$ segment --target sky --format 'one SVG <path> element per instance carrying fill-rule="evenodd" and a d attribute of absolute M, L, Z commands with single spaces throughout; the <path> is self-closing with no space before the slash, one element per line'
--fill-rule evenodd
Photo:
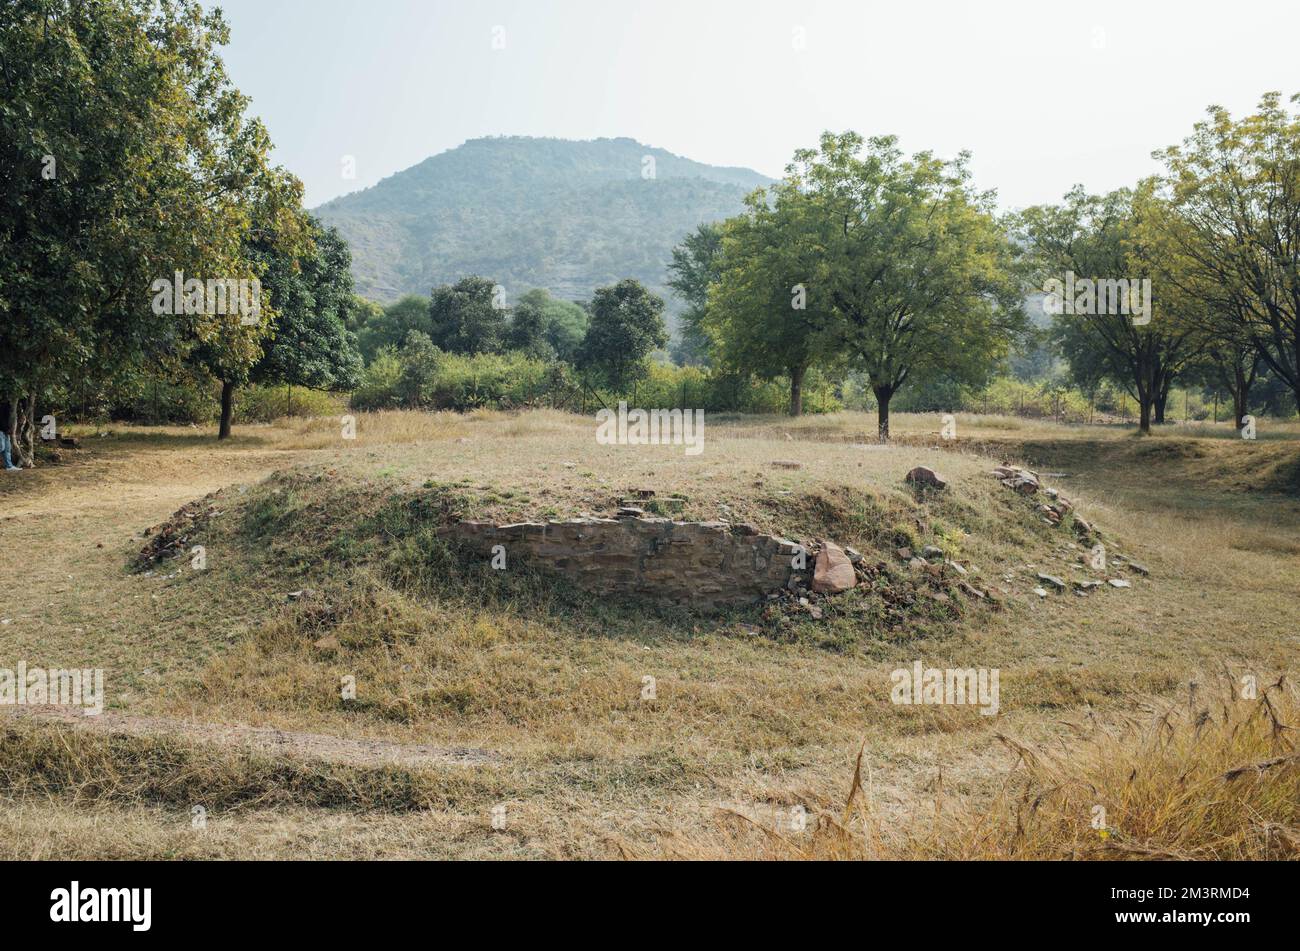
<path fill-rule="evenodd" d="M 1151 151 L 1179 142 L 1212 103 L 1239 113 L 1252 109 L 1264 91 L 1300 92 L 1295 40 L 1300 33 L 1300 2 L 1281 0 L 1088 3 L 804 0 L 222 0 L 232 36 L 222 53 L 232 79 L 268 126 L 278 161 L 304 180 L 308 208 L 367 186 L 474 137 L 522 135 L 583 139 L 624 136 L 709 164 L 745 166 L 777 178 L 797 148 L 814 146 L 823 130 L 897 135 L 905 152 L 929 150 L 947 158 L 969 150 L 976 185 L 995 190 L 1004 209 L 1057 200 L 1076 182 L 1098 192 L 1130 184 L 1158 169 Z"/>

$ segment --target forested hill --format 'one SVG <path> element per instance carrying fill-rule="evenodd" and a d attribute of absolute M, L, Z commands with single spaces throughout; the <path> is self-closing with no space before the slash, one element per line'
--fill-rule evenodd
<path fill-rule="evenodd" d="M 430 287 L 476 273 L 503 284 L 511 298 L 535 286 L 567 299 L 588 298 L 594 288 L 632 276 L 666 297 L 666 266 L 673 246 L 700 223 L 730 217 L 741 208 L 743 196 L 770 180 L 749 169 L 708 166 L 626 138 L 573 141 L 547 138 L 501 137 L 472 140 L 381 181 L 371 188 L 330 201 L 316 209 L 323 221 L 336 225 L 351 245 L 358 294 L 386 303 L 406 293 L 429 294 Z M 654 177 L 642 175 L 652 156 Z"/>

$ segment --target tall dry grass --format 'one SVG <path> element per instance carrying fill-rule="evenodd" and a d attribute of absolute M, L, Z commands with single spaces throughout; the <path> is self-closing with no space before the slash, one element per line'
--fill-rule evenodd
<path fill-rule="evenodd" d="M 1015 764 L 993 802 L 978 803 L 946 793 L 940 775 L 930 809 L 901 824 L 889 824 L 875 810 L 871 769 L 860 751 L 842 808 L 809 815 L 804 831 L 793 829 L 787 816 L 764 819 L 734 808 L 719 810 L 716 832 L 668 841 L 665 849 L 672 857 L 829 860 L 880 859 L 1009 860 L 1123 860 L 1128 859 L 1275 860 L 1300 858 L 1300 756 L 1293 743 L 1300 707 L 1295 687 L 1283 677 L 1259 689 L 1257 700 L 1238 699 L 1231 683 L 1222 681 L 1211 696 L 1192 683 L 1186 700 L 1119 725 L 1068 724 L 1082 739 L 1055 750 L 998 733 L 998 739 L 1015 755 Z M 621 844 L 626 857 L 641 857 L 636 847 Z"/>

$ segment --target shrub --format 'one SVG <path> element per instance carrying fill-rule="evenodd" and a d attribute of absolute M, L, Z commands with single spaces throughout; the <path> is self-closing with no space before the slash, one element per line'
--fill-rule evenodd
<path fill-rule="evenodd" d="M 361 387 L 353 394 L 350 404 L 353 409 L 365 411 L 397 407 L 466 411 L 481 408 L 505 409 L 542 404 L 561 396 L 567 387 L 557 382 L 557 365 L 519 352 L 462 355 L 445 353 L 432 346 L 425 335 L 413 333 L 402 351 L 385 348 L 367 368 Z"/>
<path fill-rule="evenodd" d="M 339 395 L 300 387 L 276 386 L 252 386 L 236 390 L 234 410 L 235 423 L 268 422 L 287 416 L 314 417 L 338 414 L 345 398 Z"/>

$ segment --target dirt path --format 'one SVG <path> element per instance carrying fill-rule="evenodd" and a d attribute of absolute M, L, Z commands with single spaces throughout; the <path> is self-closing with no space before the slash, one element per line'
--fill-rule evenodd
<path fill-rule="evenodd" d="M 240 748 L 266 754 L 362 766 L 386 764 L 410 767 L 456 765 L 474 766 L 502 763 L 500 754 L 487 750 L 463 747 L 441 747 L 366 739 L 351 739 L 323 734 L 184 720 L 175 718 L 125 715 L 107 711 L 95 716 L 87 716 L 79 711 L 55 707 L 0 707 L 0 716 L 23 721 L 119 735 L 167 737 L 200 744 L 228 748 Z"/>

